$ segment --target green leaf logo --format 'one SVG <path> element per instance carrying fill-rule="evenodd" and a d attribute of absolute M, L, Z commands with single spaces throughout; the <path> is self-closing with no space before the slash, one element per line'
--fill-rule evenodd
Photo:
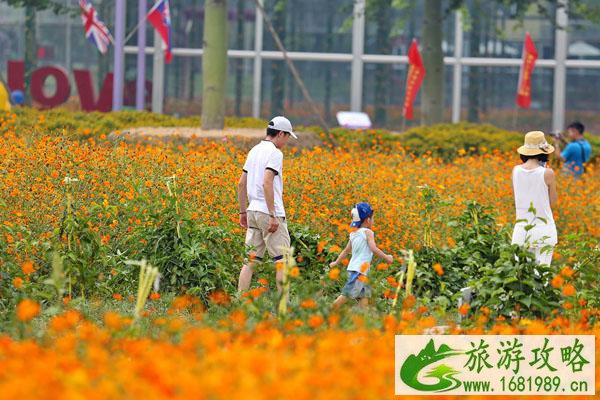
<path fill-rule="evenodd" d="M 461 382 L 453 376 L 461 372 L 444 364 L 440 364 L 426 373 L 425 377 L 432 378 L 437 378 L 439 382 L 432 384 L 427 384 L 421 383 L 418 379 L 419 373 L 426 367 L 432 364 L 449 357 L 465 353 L 461 350 L 455 350 L 444 344 L 442 344 L 436 351 L 433 339 L 431 339 L 424 348 L 415 357 L 414 353 L 407 357 L 400 370 L 400 377 L 404 383 L 412 388 L 420 391 L 435 392 L 445 392 L 455 389 L 461 385 Z"/>

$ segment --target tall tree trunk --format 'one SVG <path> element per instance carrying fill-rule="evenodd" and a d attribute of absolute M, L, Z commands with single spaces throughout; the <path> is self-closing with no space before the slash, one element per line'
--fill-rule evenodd
<path fill-rule="evenodd" d="M 424 16 L 422 33 L 423 43 L 423 61 L 426 71 L 426 75 L 423 81 L 422 106 L 422 123 L 427 125 L 442 122 L 443 118 L 443 109 L 444 105 L 443 96 L 443 86 L 444 70 L 442 46 L 442 0 L 425 0 Z"/>
<path fill-rule="evenodd" d="M 222 129 L 224 125 L 226 79 L 227 73 L 227 0 L 206 0 L 205 5 L 203 52 L 202 62 L 203 72 L 202 121 L 202 129 Z"/>
<path fill-rule="evenodd" d="M 284 100 L 285 78 L 285 67 L 284 62 L 275 61 L 271 61 L 271 112 L 272 116 L 284 114 Z M 285 44 L 286 29 L 286 8 L 287 0 L 276 0 L 275 3 L 272 22 L 275 30 L 284 44 Z"/>
<path fill-rule="evenodd" d="M 27 6 L 25 10 L 25 55 L 24 59 L 25 67 L 25 104 L 31 105 L 32 101 L 31 97 L 30 88 L 31 76 L 33 71 L 36 67 L 37 61 L 37 42 L 36 9 L 32 6 Z"/>
<path fill-rule="evenodd" d="M 242 113 L 241 109 L 243 90 L 243 77 L 244 59 L 238 59 L 234 62 L 236 63 L 235 74 L 235 115 L 239 117 Z M 238 49 L 242 49 L 244 44 L 244 0 L 237 0 L 237 26 L 236 43 Z"/>
<path fill-rule="evenodd" d="M 480 84 L 480 80 L 479 67 L 470 66 L 469 69 L 468 104 L 468 121 L 473 122 L 479 122 Z M 479 52 L 481 41 L 481 21 L 480 17 L 472 18 L 472 25 L 470 34 L 469 53 L 470 58 L 479 56 Z M 471 15 L 476 16 L 480 16 L 481 7 L 480 0 L 474 0 L 471 12 Z"/>
<path fill-rule="evenodd" d="M 385 125 L 387 118 L 386 106 L 388 101 L 388 96 L 391 77 L 391 65 L 378 63 L 375 69 L 375 110 L 374 114 L 375 123 L 381 126 Z M 375 17 L 377 25 L 376 38 L 377 36 L 377 50 L 378 54 L 391 54 L 390 37 L 392 25 L 391 18 L 391 0 L 378 0 L 375 11 Z"/>

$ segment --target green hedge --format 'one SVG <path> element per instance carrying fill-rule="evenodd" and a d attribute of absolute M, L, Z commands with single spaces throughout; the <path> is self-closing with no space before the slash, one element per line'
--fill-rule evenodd
<path fill-rule="evenodd" d="M 512 152 L 523 143 L 523 133 L 503 129 L 487 124 L 463 123 L 454 124 L 441 124 L 412 128 L 403 133 L 374 129 L 356 131 L 337 127 L 332 129 L 331 133 L 342 146 L 354 145 L 365 146 L 395 147 L 400 144 L 412 153 L 419 155 L 429 153 L 447 160 L 451 159 L 461 154 L 480 154 L 495 150 Z M 74 112 L 61 109 L 55 109 L 44 111 L 28 108 L 17 108 L 17 130 L 28 130 L 40 132 L 39 127 L 44 126 L 44 132 L 59 132 L 75 137 L 93 136 L 122 129 L 146 126 L 201 126 L 200 117 L 189 117 L 181 118 L 147 112 L 129 111 L 106 113 L 97 113 Z M 267 122 L 260 119 L 227 117 L 225 123 L 226 127 L 241 128 L 264 128 Z M 594 161 L 598 158 L 600 151 L 600 137 L 587 134 L 587 138 L 592 145 Z M 296 128 L 299 132 L 306 131 L 319 134 L 324 138 L 321 128 L 314 126 Z M 44 118 L 44 125 L 39 125 L 40 118 Z"/>

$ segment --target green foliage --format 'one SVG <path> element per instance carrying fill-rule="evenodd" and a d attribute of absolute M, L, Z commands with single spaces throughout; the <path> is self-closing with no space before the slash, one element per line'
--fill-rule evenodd
<path fill-rule="evenodd" d="M 493 265 L 487 264 L 480 270 L 482 276 L 475 284 L 476 295 L 472 303 L 472 307 L 479 308 L 485 306 L 491 309 L 492 315 L 508 317 L 518 315 L 528 317 L 543 318 L 551 314 L 552 310 L 559 307 L 560 292 L 550 285 L 554 272 L 552 268 L 546 265 L 538 265 L 535 261 L 535 257 L 521 246 L 504 244 L 499 247 L 500 256 Z"/>
<path fill-rule="evenodd" d="M 66 207 L 64 216 L 56 233 L 57 242 L 54 246 L 57 253 L 53 258 L 58 256 L 61 260 L 54 260 L 55 263 L 60 263 L 69 285 L 68 293 L 71 297 L 75 293 L 84 297 L 88 294 L 95 291 L 98 276 L 106 265 L 106 247 L 102 245 L 100 235 L 93 227 L 93 223 L 90 217 L 82 217 L 77 211 L 73 199 L 73 187 L 77 179 L 66 178 Z M 92 212 L 97 210 L 92 208 Z"/>
<path fill-rule="evenodd" d="M 459 123 L 461 124 L 440 124 L 427 127 L 420 127 L 411 129 L 402 134 L 400 140 L 405 147 L 416 154 L 424 154 L 428 151 L 445 159 L 451 159 L 462 153 L 479 154 L 495 149 L 503 151 L 513 151 L 521 145 L 523 140 L 522 134 L 508 131 L 485 124 Z"/>
<path fill-rule="evenodd" d="M 398 151 L 398 146 L 404 147 L 407 151 L 416 155 L 428 154 L 449 161 L 463 154 L 484 154 L 494 150 L 514 153 L 517 148 L 522 145 L 523 133 L 506 130 L 487 124 L 478 124 L 462 122 L 457 124 L 441 124 L 412 128 L 403 133 L 397 133 L 383 129 L 360 131 L 338 128 L 331 129 L 332 134 L 337 142 L 343 147 L 356 146 L 368 148 L 375 147 L 382 151 Z M 15 108 L 18 117 L 16 127 L 18 131 L 40 131 L 41 125 L 46 132 L 73 138 L 89 138 L 137 127 L 160 126 L 181 127 L 200 126 L 200 117 L 177 118 L 172 116 L 134 111 L 124 111 L 109 113 L 95 113 L 73 112 L 62 109 L 53 109 L 44 111 L 28 108 Z M 266 127 L 266 121 L 252 118 L 239 118 L 227 117 L 225 123 L 227 127 L 260 129 Z M 592 144 L 592 160 L 595 161 L 600 154 L 600 137 L 586 134 L 586 139 Z M 320 134 L 321 128 L 313 126 L 299 128 L 296 130 Z M 39 122 L 42 116 L 44 122 Z"/>
<path fill-rule="evenodd" d="M 150 264 L 158 268 L 162 277 L 161 286 L 164 290 L 177 292 L 186 291 L 200 297 L 206 304 L 208 295 L 215 290 L 223 290 L 232 294 L 235 290 L 238 269 L 233 266 L 241 267 L 244 249 L 240 239 L 222 228 L 198 224 L 190 218 L 187 211 L 179 204 L 180 194 L 173 180 L 168 183 L 169 193 L 159 200 L 149 214 L 150 226 L 139 229 L 135 234 L 144 245 L 139 254 L 142 258 L 146 258 Z"/>
<path fill-rule="evenodd" d="M 493 317 L 503 316 L 542 317 L 549 315 L 552 309 L 557 308 L 560 293 L 549 284 L 553 276 L 551 269 L 546 266 L 537 265 L 533 255 L 522 247 L 510 244 L 508 231 L 509 227 L 498 229 L 491 209 L 475 202 L 469 201 L 464 212 L 459 216 L 450 220 L 448 224 L 455 229 L 453 237 L 456 244 L 453 248 L 425 247 L 415 253 L 418 265 L 416 277 L 415 295 L 420 298 L 424 298 L 426 303 L 438 308 L 442 311 L 455 305 L 460 297 L 462 288 L 470 287 L 476 292 L 471 305 L 475 310 L 485 306 L 489 308 Z M 437 263 L 441 264 L 444 271 L 443 275 L 438 275 L 432 266 Z"/>

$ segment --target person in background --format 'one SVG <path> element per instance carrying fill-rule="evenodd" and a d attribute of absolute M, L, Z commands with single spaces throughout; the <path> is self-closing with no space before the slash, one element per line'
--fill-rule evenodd
<path fill-rule="evenodd" d="M 532 131 L 525 134 L 524 145 L 518 148 L 522 163 L 513 168 L 512 176 L 516 213 L 516 219 L 511 242 L 528 248 L 534 254 L 537 264 L 551 265 L 554 246 L 557 244 L 557 231 L 551 207 L 557 203 L 557 185 L 554 171 L 546 166 L 549 154 L 554 151 L 554 147 L 547 143 L 544 133 L 540 131 Z"/>
<path fill-rule="evenodd" d="M 584 164 L 590 160 L 592 150 L 589 142 L 584 137 L 585 126 L 579 121 L 573 121 L 567 128 L 568 136 L 571 140 L 561 152 L 560 149 L 562 136 L 555 140 L 555 144 L 557 151 L 564 162 L 564 167 L 568 174 L 579 177 L 584 173 L 585 169 Z"/>

